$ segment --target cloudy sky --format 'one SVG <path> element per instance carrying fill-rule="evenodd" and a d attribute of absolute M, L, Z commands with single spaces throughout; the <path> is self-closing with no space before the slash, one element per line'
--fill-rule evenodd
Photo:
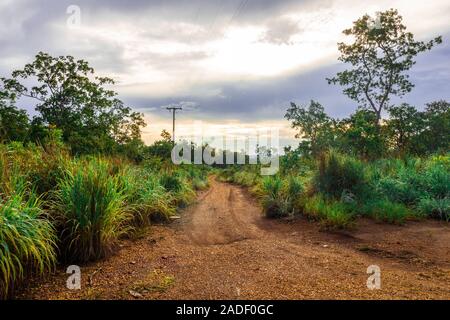
<path fill-rule="evenodd" d="M 251 132 L 260 127 L 279 127 L 283 145 L 294 143 L 293 134 L 283 116 L 290 101 L 305 103 L 312 99 L 320 101 L 331 116 L 344 117 L 356 109 L 355 104 L 343 95 L 338 87 L 329 86 L 325 80 L 344 67 L 337 62 L 337 42 L 346 40 L 340 32 L 365 13 L 373 15 L 378 11 L 395 8 L 403 15 L 405 23 L 420 41 L 440 35 L 444 36 L 444 44 L 419 57 L 418 62 L 411 73 L 411 79 L 416 85 L 415 90 L 403 99 L 421 108 L 427 102 L 439 99 L 450 100 L 450 0 L 419 1 L 415 0 L 377 1 L 342 0 L 178 0 L 108 0 L 53 0 L 0 0 L 0 76 L 8 76 L 11 71 L 31 61 L 39 50 L 55 55 L 70 55 L 88 60 L 99 74 L 112 77 L 118 81 L 114 88 L 125 103 L 144 113 L 148 124 L 143 136 L 147 144 L 155 139 L 163 128 L 171 129 L 171 115 L 162 107 L 172 104 L 183 104 L 187 109 L 178 115 L 180 135 L 188 135 L 200 120 L 213 133 L 228 127 L 241 132 Z M 20 101 L 21 106 L 32 114 L 34 108 L 29 101 Z M 80 9 L 80 24 L 76 18 L 77 11 L 73 4 Z"/>

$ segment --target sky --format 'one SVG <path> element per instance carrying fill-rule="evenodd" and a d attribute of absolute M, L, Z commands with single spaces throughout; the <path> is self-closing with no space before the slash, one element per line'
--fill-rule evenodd
<path fill-rule="evenodd" d="M 89 61 L 99 75 L 113 77 L 117 83 L 113 88 L 127 105 L 144 114 L 148 125 L 143 131 L 144 141 L 149 144 L 157 139 L 162 129 L 171 130 L 172 123 L 171 114 L 164 108 L 171 105 L 182 105 L 185 109 L 177 115 L 177 137 L 184 137 L 200 126 L 210 135 L 226 131 L 246 135 L 260 128 L 279 128 L 281 145 L 295 145 L 294 132 L 283 116 L 291 101 L 305 105 L 312 99 L 319 101 L 331 116 L 339 118 L 347 117 L 358 106 L 342 94 L 341 88 L 328 85 L 326 78 L 345 68 L 338 60 L 337 42 L 348 41 L 341 31 L 351 26 L 352 22 L 367 13 L 374 16 L 376 12 L 394 8 L 399 10 L 409 31 L 413 32 L 418 40 L 428 40 L 442 34 L 445 43 L 420 56 L 410 74 L 416 89 L 401 100 L 423 108 L 425 103 L 441 99 L 450 100 L 450 0 L 418 1 L 414 0 L 374 1 L 345 0 L 179 0 L 128 0 L 77 0 L 0 0 L 0 76 L 8 77 L 12 71 L 32 61 L 37 52 L 43 51 L 53 55 L 71 55 Z M 33 115 L 34 106 L 30 101 L 20 100 L 19 105 Z"/>

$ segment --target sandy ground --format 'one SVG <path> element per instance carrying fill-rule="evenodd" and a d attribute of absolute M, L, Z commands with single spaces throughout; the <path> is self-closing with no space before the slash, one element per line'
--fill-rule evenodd
<path fill-rule="evenodd" d="M 122 241 L 118 253 L 106 260 L 82 266 L 82 290 L 70 290 L 66 288 L 66 281 L 69 275 L 64 273 L 66 266 L 62 266 L 56 274 L 30 284 L 16 298 L 23 299 L 450 299 L 450 227 L 448 223 L 435 221 L 409 222 L 403 226 L 380 224 L 370 220 L 361 219 L 354 230 L 336 233 L 321 232 L 318 225 L 301 219 L 291 220 L 269 220 L 263 217 L 260 208 L 244 189 L 212 180 L 211 189 L 199 194 L 196 204 L 181 212 L 181 218 L 169 225 L 152 226 L 140 239 Z M 375 264 L 381 268 L 381 290 L 371 290 L 367 288 L 367 267 Z"/>

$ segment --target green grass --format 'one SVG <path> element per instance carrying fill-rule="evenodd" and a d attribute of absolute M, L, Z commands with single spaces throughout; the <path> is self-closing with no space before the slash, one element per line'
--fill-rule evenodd
<path fill-rule="evenodd" d="M 106 256 L 111 252 L 116 241 L 129 230 L 127 223 L 130 219 L 130 215 L 124 203 L 126 198 L 121 189 L 117 178 L 109 174 L 109 165 L 105 160 L 97 159 L 86 162 L 80 162 L 73 172 L 68 171 L 63 179 L 59 181 L 53 208 L 57 216 L 60 239 L 62 258 L 66 261 L 84 262 L 98 259 Z"/>
<path fill-rule="evenodd" d="M 51 223 L 45 216 L 38 198 L 32 194 L 27 196 L 24 188 L 7 199 L 0 199 L 0 298 L 7 298 L 11 293 L 13 288 L 22 282 L 27 276 L 34 275 L 42 275 L 53 270 L 56 261 L 55 244 L 56 239 L 54 229 Z"/>
<path fill-rule="evenodd" d="M 121 183 L 127 204 L 128 209 L 133 215 L 134 226 L 139 227 L 145 227 L 151 224 L 151 220 L 166 220 L 176 212 L 176 208 L 173 198 L 160 183 L 158 175 L 151 171 L 139 168 L 128 168 L 119 175 Z"/>
<path fill-rule="evenodd" d="M 332 200 L 328 200 L 323 196 L 318 194 L 306 199 L 303 205 L 303 214 L 310 218 L 319 221 L 324 228 L 329 230 L 336 229 L 344 229 L 352 226 L 354 218 L 353 207 L 338 201 Z"/>
<path fill-rule="evenodd" d="M 367 180 L 363 162 L 352 157 L 339 154 L 333 151 L 323 155 L 319 161 L 319 167 L 314 178 L 314 185 L 318 191 L 333 197 L 337 199 L 341 197 L 344 192 L 350 192 L 355 195 L 362 196 L 367 192 Z"/>
<path fill-rule="evenodd" d="M 420 218 L 419 214 L 415 213 L 410 209 L 403 204 L 399 203 L 392 202 L 387 199 L 380 199 L 376 200 L 369 201 L 363 205 L 362 209 L 362 213 L 377 220 L 393 224 L 403 224 L 407 219 L 414 218 Z"/>

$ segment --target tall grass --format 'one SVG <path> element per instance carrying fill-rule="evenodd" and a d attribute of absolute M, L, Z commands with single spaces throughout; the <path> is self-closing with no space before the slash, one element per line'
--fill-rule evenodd
<path fill-rule="evenodd" d="M 127 204 L 128 210 L 132 213 L 135 227 L 144 227 L 150 225 L 151 220 L 166 220 L 176 212 L 176 206 L 173 205 L 174 200 L 172 195 L 168 194 L 162 185 L 160 184 L 158 175 L 152 171 L 139 168 L 128 168 L 119 175 L 121 184 Z"/>
<path fill-rule="evenodd" d="M 195 196 L 195 192 L 191 183 L 187 175 L 180 170 L 178 171 L 172 171 L 166 172 L 161 174 L 159 181 L 162 186 L 173 198 L 177 206 L 183 207 L 193 202 Z"/>
<path fill-rule="evenodd" d="M 127 223 L 131 217 L 125 205 L 125 196 L 122 191 L 117 177 L 111 176 L 109 171 L 111 168 L 106 160 L 97 159 L 86 162 L 81 162 L 71 171 L 66 172 L 65 176 L 59 181 L 58 190 L 55 194 L 53 209 L 57 216 L 61 247 L 62 258 L 67 261 L 75 261 L 84 262 L 101 258 L 106 256 L 111 252 L 116 241 L 129 230 Z"/>
<path fill-rule="evenodd" d="M 354 208 L 350 205 L 334 200 L 325 198 L 324 196 L 318 194 L 306 199 L 303 208 L 303 214 L 312 219 L 320 222 L 324 228 L 329 230 L 334 229 L 342 229 L 350 227 L 354 219 Z"/>
<path fill-rule="evenodd" d="M 21 189 L 8 198 L 0 198 L 0 298 L 5 298 L 9 296 L 14 288 L 24 280 L 27 276 L 34 275 L 41 275 L 52 270 L 56 262 L 55 243 L 56 239 L 54 229 L 50 221 L 46 219 L 44 214 L 40 207 L 40 203 L 37 197 L 33 194 L 27 195 L 26 189 Z"/>
<path fill-rule="evenodd" d="M 314 179 L 314 183 L 317 190 L 323 193 L 331 196 L 337 199 L 341 197 L 343 193 L 351 193 L 357 196 L 362 197 L 369 191 L 365 172 L 364 165 L 361 161 L 349 156 L 342 155 L 332 151 L 327 154 L 322 155 L 319 161 L 319 167 Z"/>

